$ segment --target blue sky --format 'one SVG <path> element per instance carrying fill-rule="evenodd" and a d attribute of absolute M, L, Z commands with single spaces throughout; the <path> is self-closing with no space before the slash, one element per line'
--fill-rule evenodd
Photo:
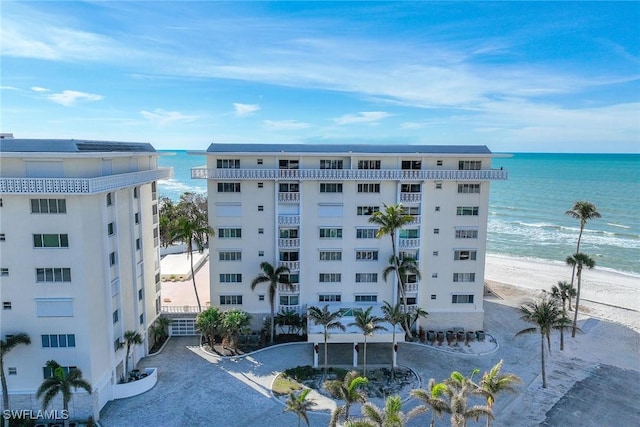
<path fill-rule="evenodd" d="M 80 138 L 151 142 L 157 149 L 205 149 L 211 142 L 250 142 L 483 144 L 498 152 L 640 152 L 640 2 L 441 2 L 13 2 L 1 1 L 1 130 L 22 138 Z"/>

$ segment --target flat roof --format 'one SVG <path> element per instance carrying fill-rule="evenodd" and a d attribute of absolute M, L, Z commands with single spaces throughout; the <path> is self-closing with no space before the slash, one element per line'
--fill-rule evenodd
<path fill-rule="evenodd" d="M 29 152 L 52 153 L 93 153 L 106 152 L 117 153 L 121 152 L 134 153 L 146 152 L 151 153 L 156 153 L 155 148 L 149 143 L 127 142 L 86 140 L 64 139 L 25 139 L 3 138 L 0 141 L 0 152 L 10 153 Z"/>
<path fill-rule="evenodd" d="M 421 144 L 417 145 L 401 144 L 284 144 L 271 143 L 267 144 L 221 143 L 213 143 L 207 148 L 207 153 L 286 153 L 351 154 L 356 153 L 375 154 L 455 154 L 486 155 L 493 153 L 484 145 L 431 145 Z"/>

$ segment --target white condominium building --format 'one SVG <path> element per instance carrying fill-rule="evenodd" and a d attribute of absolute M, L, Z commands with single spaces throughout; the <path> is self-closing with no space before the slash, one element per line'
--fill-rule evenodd
<path fill-rule="evenodd" d="M 384 281 L 383 272 L 389 265 L 392 249 L 390 237 L 376 238 L 377 227 L 368 221 L 372 213 L 389 205 L 401 203 L 414 220 L 397 233 L 397 245 L 400 257 L 411 257 L 418 261 L 420 277 L 411 273 L 405 278 L 408 308 L 420 307 L 430 314 L 419 323 L 426 329 L 463 328 L 471 330 L 483 329 L 483 287 L 490 181 L 507 179 L 507 171 L 491 169 L 492 152 L 484 146 L 247 144 L 212 144 L 206 152 L 207 168 L 192 169 L 192 178 L 208 179 L 209 222 L 216 232 L 210 241 L 211 303 L 225 308 L 238 307 L 252 313 L 259 324 L 270 310 L 266 285 L 260 285 L 252 292 L 250 282 L 261 273 L 259 266 L 263 261 L 288 267 L 293 288 L 281 287 L 276 298 L 276 310 L 294 309 L 303 312 L 311 305 L 344 309 L 378 307 L 385 301 L 398 302 L 397 287 L 393 274 Z M 332 334 L 332 339 L 339 341 L 339 334 Z"/>
<path fill-rule="evenodd" d="M 51 376 L 45 362 L 55 360 L 66 370 L 77 366 L 92 388 L 92 396 L 81 390 L 74 394 L 70 408 L 71 418 L 92 416 L 97 419 L 101 408 L 113 397 L 113 388 L 125 375 L 125 349 L 122 345 L 125 331 L 138 331 L 145 341 L 131 349 L 129 368 L 149 351 L 148 327 L 160 313 L 160 298 L 158 215 L 156 181 L 171 177 L 171 169 L 158 169 L 158 154 L 150 144 L 75 140 L 41 140 L 5 138 L 0 140 L 0 296 L 2 307 L 0 314 L 0 333 L 3 339 L 13 334 L 28 333 L 32 344 L 17 346 L 4 357 L 4 364 L 11 410 L 40 410 L 43 403 L 35 398 L 35 393 L 45 377 Z M 62 410 L 61 401 L 57 397 L 49 409 Z"/>

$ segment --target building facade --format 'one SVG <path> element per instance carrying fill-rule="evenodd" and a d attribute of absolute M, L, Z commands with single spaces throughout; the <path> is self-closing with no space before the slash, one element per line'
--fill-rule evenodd
<path fill-rule="evenodd" d="M 55 360 L 66 369 L 77 367 L 92 387 L 92 396 L 78 390 L 71 402 L 71 417 L 99 417 L 99 411 L 113 396 L 113 386 L 128 375 L 125 371 L 126 346 L 122 345 L 125 331 L 138 331 L 145 341 L 131 349 L 129 369 L 149 351 L 149 327 L 160 313 L 160 291 L 158 214 L 156 182 L 171 176 L 171 170 L 158 168 L 158 154 L 150 144 L 71 140 L 34 140 L 6 138 L 0 140 L 0 295 L 3 307 L 0 313 L 0 332 L 2 337 L 23 332 L 30 336 L 32 344 L 16 346 L 4 359 L 11 409 L 41 409 L 41 402 L 35 398 L 36 390 L 48 375 L 46 361 Z M 54 408 L 62 409 L 57 399 Z"/>
<path fill-rule="evenodd" d="M 401 203 L 414 220 L 398 232 L 396 243 L 400 257 L 411 257 L 418 262 L 420 277 L 412 273 L 405 278 L 408 308 L 420 307 L 430 313 L 420 324 L 429 329 L 460 327 L 471 330 L 483 329 L 483 288 L 490 181 L 507 179 L 507 171 L 491 169 L 492 153 L 483 146 L 369 145 L 212 144 L 206 152 L 208 167 L 192 169 L 192 178 L 208 179 L 209 222 L 217 234 L 210 239 L 210 269 L 211 303 L 226 308 L 238 307 L 253 314 L 259 325 L 270 310 L 266 284 L 251 291 L 250 283 L 261 271 L 259 266 L 262 261 L 289 267 L 292 287 L 281 286 L 276 297 L 276 310 L 292 309 L 303 313 L 311 305 L 337 308 L 378 307 L 385 301 L 398 302 L 397 284 L 392 274 L 384 281 L 383 272 L 389 265 L 392 249 L 389 237 L 376 238 L 377 227 L 368 221 L 372 213 L 389 205 Z M 332 334 L 333 340 L 340 340 L 338 334 Z"/>

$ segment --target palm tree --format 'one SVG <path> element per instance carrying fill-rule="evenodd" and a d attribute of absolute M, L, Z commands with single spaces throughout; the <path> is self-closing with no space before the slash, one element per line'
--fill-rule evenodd
<path fill-rule="evenodd" d="M 396 343 L 395 336 L 396 331 L 395 330 L 397 324 L 402 324 L 406 315 L 402 310 L 399 302 L 394 306 L 393 306 L 385 300 L 381 308 L 383 315 L 385 321 L 391 324 L 392 328 L 392 351 L 395 352 L 395 347 Z M 391 378 L 393 381 L 395 374 L 395 359 L 392 355 L 391 370 Z"/>
<path fill-rule="evenodd" d="M 601 214 L 597 210 L 595 205 L 587 201 L 576 201 L 572 209 L 565 212 L 565 214 L 580 220 L 580 230 L 577 242 L 576 253 L 580 253 L 580 246 L 582 234 L 588 220 L 592 219 L 601 218 Z M 575 265 L 572 270 L 571 285 L 574 285 L 575 269 Z"/>
<path fill-rule="evenodd" d="M 307 388 L 296 395 L 294 392 L 290 392 L 287 401 L 285 402 L 286 408 L 285 406 L 284 412 L 291 412 L 295 413 L 298 417 L 298 427 L 300 427 L 301 421 L 304 420 L 309 427 L 309 421 L 308 417 L 307 412 L 313 406 L 317 404 L 312 401 L 306 399 L 311 389 Z"/>
<path fill-rule="evenodd" d="M 367 339 L 367 336 L 372 336 L 377 331 L 387 330 L 387 328 L 379 324 L 385 321 L 383 318 L 371 314 L 373 307 L 371 306 L 364 311 L 360 310 L 354 311 L 354 321 L 347 326 L 355 326 L 362 331 L 364 338 L 364 347 L 363 374 L 366 378 Z"/>
<path fill-rule="evenodd" d="M 275 324 L 280 327 L 282 333 L 291 334 L 298 334 L 300 330 L 304 328 L 304 319 L 297 311 L 293 310 L 285 310 L 275 315 Z"/>
<path fill-rule="evenodd" d="M 324 341 L 324 376 L 325 378 L 327 373 L 328 353 L 328 345 L 329 331 L 338 329 L 344 332 L 346 328 L 340 321 L 341 315 L 339 311 L 334 312 L 330 312 L 327 305 L 325 305 L 322 310 L 314 306 L 309 307 L 308 312 L 308 316 L 314 323 L 314 324 L 323 326 Z"/>
<path fill-rule="evenodd" d="M 571 284 L 565 281 L 558 281 L 558 286 L 554 285 L 551 289 L 551 296 L 562 301 L 562 306 L 563 316 L 566 317 L 566 302 L 569 301 L 569 306 L 571 297 L 576 295 L 576 291 Z M 560 350 L 563 351 L 564 349 L 564 328 L 560 328 Z"/>
<path fill-rule="evenodd" d="M 452 427 L 465 427 L 467 420 L 473 418 L 477 419 L 481 416 L 485 416 L 488 418 L 493 418 L 493 413 L 491 409 L 488 405 L 478 405 L 468 406 L 468 399 L 470 395 L 479 395 L 486 398 L 489 394 L 473 381 L 473 377 L 478 371 L 477 369 L 472 372 L 471 377 L 466 377 L 459 372 L 454 371 L 448 379 L 444 381 L 446 387 L 443 393 L 448 396 L 451 416 L 451 423 Z"/>
<path fill-rule="evenodd" d="M 211 307 L 197 314 L 195 325 L 196 330 L 203 334 L 212 350 L 215 344 L 215 335 L 219 334 L 222 328 L 224 314 L 219 307 Z"/>
<path fill-rule="evenodd" d="M 538 300 L 525 303 L 520 307 L 521 319 L 536 326 L 525 329 L 517 333 L 516 336 L 524 334 L 540 332 L 541 340 L 541 370 L 543 383 L 542 387 L 546 389 L 545 353 L 544 349 L 545 337 L 550 350 L 550 334 L 552 330 L 561 328 L 567 324 L 567 319 L 563 316 L 562 311 L 558 304 L 557 300 L 546 295 L 542 295 Z"/>
<path fill-rule="evenodd" d="M 342 380 L 333 380 L 324 382 L 323 387 L 336 399 L 344 401 L 344 405 L 337 407 L 332 414 L 330 423 L 330 427 L 336 427 L 341 417 L 345 422 L 349 420 L 351 406 L 355 403 L 364 403 L 367 399 L 362 387 L 368 384 L 368 379 L 362 376 L 355 370 L 347 373 Z"/>
<path fill-rule="evenodd" d="M 444 383 L 436 383 L 435 379 L 431 378 L 428 383 L 428 389 L 415 389 L 410 392 L 410 395 L 415 398 L 425 403 L 416 407 L 409 412 L 408 417 L 409 419 L 426 412 L 431 408 L 432 412 L 430 426 L 435 427 L 435 418 L 436 414 L 441 420 L 444 413 L 448 412 L 449 405 L 443 397 L 446 386 Z"/>
<path fill-rule="evenodd" d="M 251 283 L 251 289 L 254 290 L 258 284 L 265 283 L 269 284 L 268 292 L 269 290 L 270 316 L 271 321 L 270 328 L 270 341 L 272 345 L 274 343 L 275 315 L 275 300 L 277 293 L 279 283 L 281 283 L 288 287 L 292 287 L 289 279 L 282 275 L 285 275 L 289 273 L 289 269 L 285 266 L 280 266 L 276 268 L 268 262 L 263 262 L 259 265 L 263 272 L 263 273 L 255 278 Z"/>
<path fill-rule="evenodd" d="M 88 395 L 92 393 L 91 385 L 83 379 L 81 371 L 77 368 L 71 369 L 66 374 L 64 369 L 54 360 L 50 360 L 45 364 L 51 371 L 51 376 L 43 381 L 36 393 L 37 398 L 43 398 L 43 409 L 46 409 L 49 404 L 58 394 L 62 394 L 63 405 L 63 409 L 67 414 L 69 410 L 69 405 L 72 395 L 72 389 L 76 389 L 81 388 L 87 391 Z M 65 427 L 70 426 L 68 417 L 64 422 Z"/>
<path fill-rule="evenodd" d="M 126 345 L 125 370 L 127 376 L 129 372 L 128 367 L 129 356 L 131 347 L 142 343 L 142 337 L 137 331 L 129 330 L 124 332 L 124 338 Z"/>
<path fill-rule="evenodd" d="M 572 338 L 576 338 L 575 337 L 577 326 L 577 321 L 581 289 L 581 285 L 582 271 L 585 266 L 589 269 L 592 269 L 595 265 L 595 261 L 590 257 L 586 254 L 582 253 L 577 253 L 573 255 L 566 258 L 566 263 L 572 266 L 576 269 L 577 285 L 574 317 L 572 329 Z"/>
<path fill-rule="evenodd" d="M 13 335 L 7 336 L 6 340 L 0 340 L 0 377 L 2 388 L 3 410 L 9 410 L 9 401 L 8 388 L 4 368 L 4 358 L 12 349 L 21 344 L 30 346 L 31 342 L 30 336 L 26 333 L 19 333 Z M 4 418 L 4 425 L 8 427 L 9 423 L 8 418 Z"/>
<path fill-rule="evenodd" d="M 159 316 L 156 320 L 150 329 L 156 342 L 163 341 L 167 338 L 169 334 L 168 330 L 169 326 L 173 321 L 172 319 L 164 316 Z"/>
<path fill-rule="evenodd" d="M 379 228 L 376 234 L 376 238 L 380 238 L 386 235 L 390 236 L 392 247 L 392 259 L 394 263 L 394 269 L 396 273 L 403 306 L 406 312 L 407 306 L 403 274 L 400 269 L 400 263 L 397 255 L 396 240 L 396 232 L 401 229 L 406 225 L 413 221 L 413 217 L 406 214 L 402 204 L 390 205 L 383 204 L 385 210 L 374 212 L 368 222 L 378 225 Z M 404 330 L 410 339 L 412 335 L 407 321 L 405 321 Z"/>
<path fill-rule="evenodd" d="M 230 345 L 232 348 L 236 348 L 236 336 L 246 333 L 250 330 L 251 315 L 240 309 L 235 308 L 225 312 L 222 321 L 222 326 L 230 341 Z"/>
<path fill-rule="evenodd" d="M 361 411 L 363 415 L 363 419 L 349 421 L 345 426 L 352 427 L 404 427 L 408 417 L 401 411 L 402 405 L 402 399 L 398 396 L 389 396 L 385 401 L 385 406 L 383 409 L 379 408 L 371 402 L 367 402 L 362 406 Z"/>
<path fill-rule="evenodd" d="M 487 392 L 486 400 L 487 402 L 487 406 L 492 410 L 497 394 L 504 392 L 508 392 L 517 393 L 517 389 L 515 385 L 522 382 L 519 377 L 512 373 L 502 374 L 500 372 L 503 364 L 503 360 L 500 360 L 496 365 L 492 367 L 490 371 L 484 373 L 479 384 L 480 387 Z M 489 427 L 490 423 L 490 417 L 487 417 L 486 425 Z"/>

